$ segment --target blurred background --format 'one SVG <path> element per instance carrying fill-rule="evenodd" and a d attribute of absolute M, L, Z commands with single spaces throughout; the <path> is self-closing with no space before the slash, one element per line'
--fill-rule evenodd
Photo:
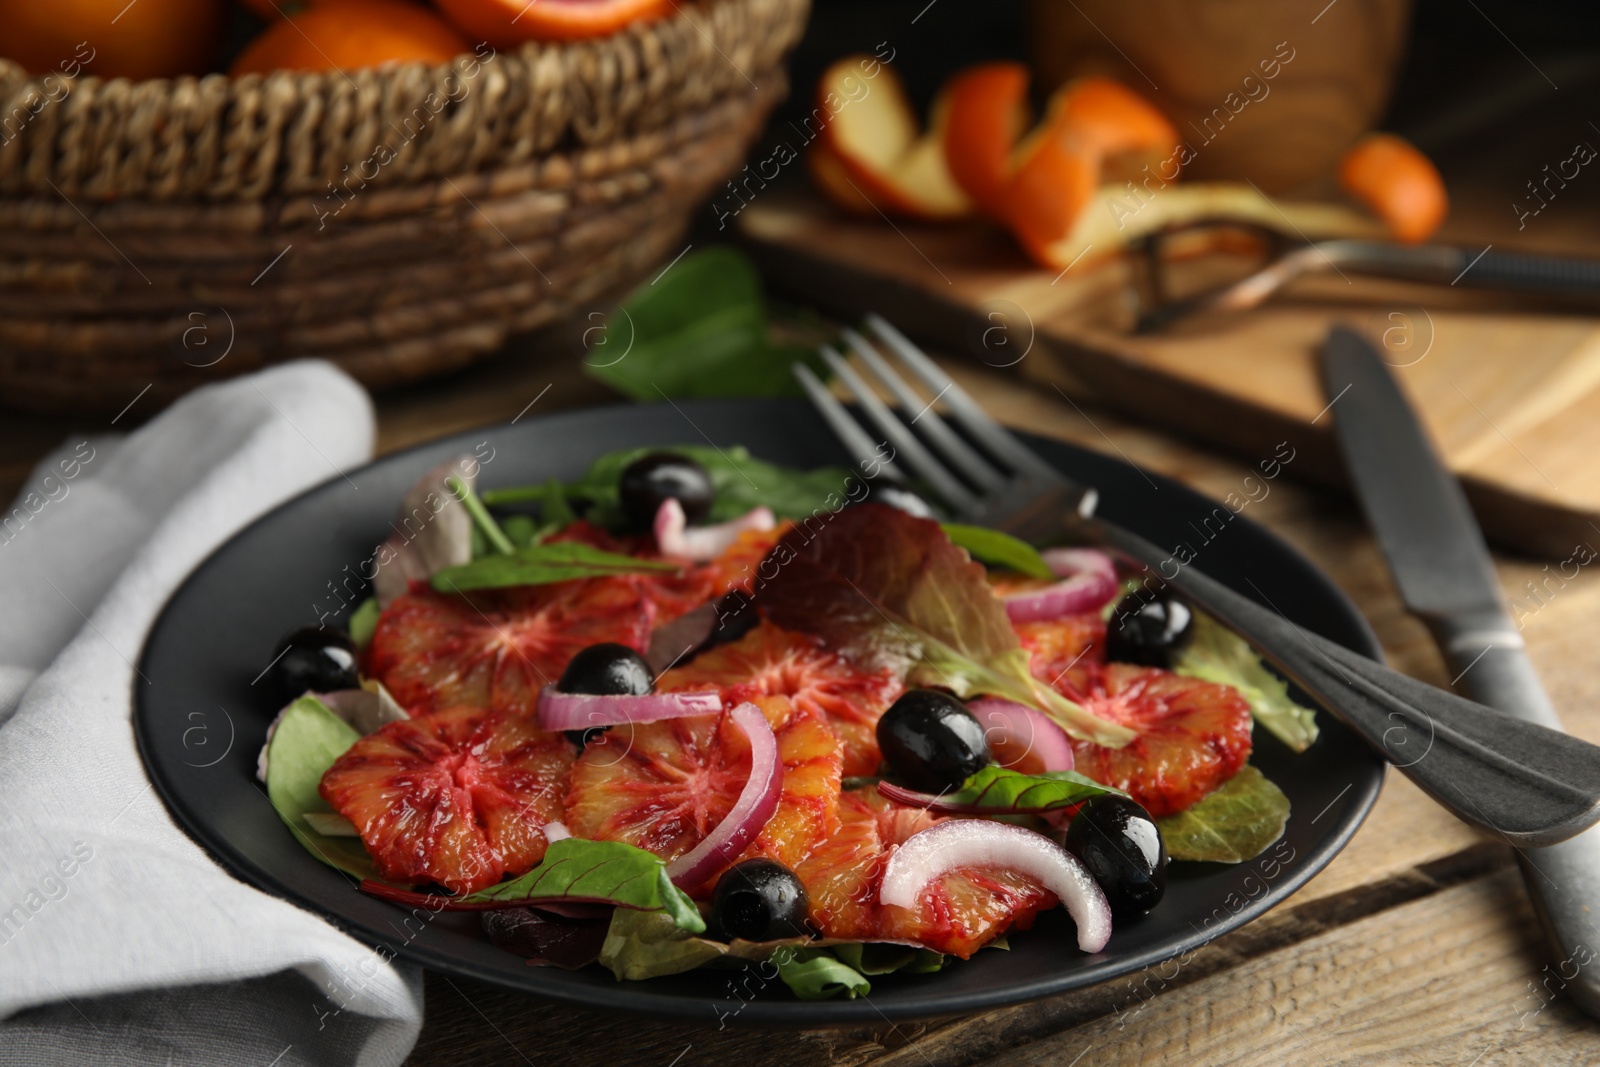
<path fill-rule="evenodd" d="M 1548 553 L 1600 507 L 1600 480 L 1585 469 L 1599 413 L 1589 299 L 1488 284 L 1494 257 L 1449 283 L 1314 269 L 1255 309 L 1185 314 L 1159 332 L 1134 329 L 1152 307 L 1239 277 L 1306 238 L 1364 235 L 1475 254 L 1520 250 L 1588 258 L 1600 233 L 1600 181 L 1586 173 L 1600 135 L 1589 109 L 1599 69 L 1595 14 L 1583 5 L 1384 0 L 1187 5 L 947 0 L 725 0 L 685 6 L 650 0 L 555 6 L 612 12 L 594 25 L 518 27 L 505 0 L 294 0 L 149 0 L 121 20 L 152 19 L 127 48 L 117 45 L 110 4 L 79 0 L 57 12 L 0 1 L 4 127 L 0 175 L 0 488 L 13 493 L 37 458 L 69 431 L 115 432 L 139 425 L 188 388 L 289 358 L 329 357 L 378 393 L 381 450 L 514 416 L 548 384 L 547 409 L 628 398 L 793 392 L 786 364 L 868 309 L 886 312 L 940 350 L 1239 454 L 1291 437 L 1308 448 L 1305 477 L 1337 480 L 1309 361 L 1327 324 L 1346 320 L 1384 338 L 1495 540 Z M 1127 180 L 1166 154 L 1150 147 L 1073 149 L 999 209 L 969 202 L 938 157 L 977 157 L 932 126 L 934 101 L 961 71 L 1000 60 L 1021 73 L 1028 116 L 1007 145 L 1060 106 L 1072 79 L 1110 77 L 1131 114 L 1193 148 L 1180 183 L 1130 230 L 1093 237 L 1088 197 L 1117 216 L 1143 203 Z M 907 103 L 894 110 L 878 92 L 818 136 L 819 83 L 848 56 L 877 54 L 904 84 Z M 1253 230 L 1191 246 L 1149 238 L 1219 214 Z M 749 265 L 691 269 L 664 297 L 652 284 L 715 245 L 738 246 Z M 637 349 L 615 329 L 636 286 L 656 332 Z M 1374 129 L 1401 137 L 1361 158 L 1353 152 Z M 844 181 L 819 181 L 824 157 L 844 159 Z M 1162 292 L 1150 294 L 1142 255 L 1165 271 Z M 1504 448 L 1506 425 L 1547 435 Z M 928 144 L 906 195 L 896 176 Z"/>

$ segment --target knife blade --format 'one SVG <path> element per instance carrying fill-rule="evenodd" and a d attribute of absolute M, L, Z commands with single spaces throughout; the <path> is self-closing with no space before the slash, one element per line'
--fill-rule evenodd
<path fill-rule="evenodd" d="M 1378 351 L 1359 333 L 1337 326 L 1329 331 L 1322 353 L 1322 383 L 1333 408 L 1335 433 L 1356 493 L 1406 606 L 1428 626 L 1456 678 L 1452 684 L 1471 698 L 1514 717 L 1560 730 L 1560 719 L 1524 650 L 1523 637 L 1507 610 L 1488 550 L 1461 486 L 1438 457 L 1414 411 Z M 1600 1017 L 1600 930 L 1600 908 L 1591 916 L 1590 905 L 1600 903 L 1600 831 L 1597 827 L 1557 845 L 1519 851 L 1519 860 L 1530 897 L 1557 958 L 1558 979 L 1581 1008 Z"/>

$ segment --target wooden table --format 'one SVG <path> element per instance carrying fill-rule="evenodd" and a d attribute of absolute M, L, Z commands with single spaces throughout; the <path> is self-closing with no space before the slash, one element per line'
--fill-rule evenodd
<path fill-rule="evenodd" d="M 1173 1062 L 1251 1065 L 1381 1063 L 1472 1065 L 1580 1063 L 1600 1061 L 1600 1026 L 1541 988 L 1557 989 L 1508 847 L 1463 826 L 1396 773 L 1366 824 L 1329 868 L 1267 917 L 1204 948 L 1174 976 L 1170 967 L 1049 1000 L 940 1023 L 796 1032 L 622 1019 L 545 1003 L 461 979 L 428 975 L 426 1024 L 410 1064 L 420 1067 L 487 1062 L 672 1067 L 758 1063 L 792 1067 L 871 1064 L 875 1067 L 951 1067 L 971 1063 L 1089 1065 Z M 579 339 L 558 333 L 458 375 L 379 398 L 380 452 L 464 429 L 523 416 L 607 401 L 607 391 L 581 376 Z M 1325 568 L 1371 620 L 1394 666 L 1438 685 L 1450 681 L 1422 626 L 1402 611 L 1376 547 L 1349 501 L 1281 478 L 1249 517 L 1268 525 Z M 946 368 L 993 412 L 1013 425 L 1121 456 L 1220 498 L 1239 484 L 1250 468 L 1105 413 L 1080 395 L 1081 411 L 1014 375 L 947 360 Z M 1527 621 L 1528 647 L 1570 729 L 1600 741 L 1600 579 L 1584 572 Z M 107 429 L 66 420 L 9 417 L 0 432 L 0 491 L 13 492 L 32 460 L 71 431 Z M 1509 593 L 1540 574 L 1539 565 L 1501 558 L 1497 565 Z"/>

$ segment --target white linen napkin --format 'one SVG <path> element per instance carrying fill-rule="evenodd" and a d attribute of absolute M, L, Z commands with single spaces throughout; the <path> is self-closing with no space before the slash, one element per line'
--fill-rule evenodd
<path fill-rule="evenodd" d="M 175 825 L 148 779 L 136 751 L 130 722 L 136 658 L 159 609 L 187 574 L 222 541 L 279 501 L 370 458 L 374 425 L 370 400 L 357 384 L 327 363 L 301 361 L 196 391 L 131 436 L 73 438 L 40 465 L 0 526 L 0 850 L 0 1063 L 212 1065 L 399 1064 L 415 1043 L 423 1014 L 420 970 L 386 964 L 374 951 L 306 911 L 248 886 L 223 870 Z"/>

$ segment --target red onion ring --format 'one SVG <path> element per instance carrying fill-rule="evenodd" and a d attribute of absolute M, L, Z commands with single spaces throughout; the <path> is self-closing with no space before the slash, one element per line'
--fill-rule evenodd
<path fill-rule="evenodd" d="M 1010 824 L 974 819 L 951 819 L 912 835 L 889 856 L 880 882 L 880 903 L 913 909 L 925 886 L 959 867 L 1001 867 L 1032 876 L 1057 895 L 1077 925 L 1079 949 L 1090 954 L 1103 949 L 1111 934 L 1111 911 L 1103 892 L 1076 857 L 1042 835 Z"/>
<path fill-rule="evenodd" d="M 695 561 L 709 561 L 723 554 L 743 532 L 754 530 L 773 530 L 777 524 L 774 514 L 768 507 L 758 507 L 737 518 L 721 524 L 701 527 L 689 527 L 681 503 L 670 496 L 661 503 L 654 520 L 653 529 L 658 549 L 663 555 Z"/>
<path fill-rule="evenodd" d="M 540 728 L 551 731 L 581 730 L 627 723 L 639 724 L 667 719 L 720 713 L 723 702 L 717 692 L 691 692 L 657 693 L 642 695 L 596 695 L 563 693 L 549 685 L 540 691 L 537 706 L 537 717 Z"/>
<path fill-rule="evenodd" d="M 1046 549 L 1041 555 L 1052 571 L 1064 580 L 1042 589 L 1014 594 L 1003 600 L 1011 622 L 1046 621 L 1099 608 L 1115 596 L 1119 588 L 1115 565 L 1109 556 L 1099 550 L 1076 548 Z"/>
<path fill-rule="evenodd" d="M 671 861 L 666 867 L 673 883 L 686 890 L 697 888 L 711 876 L 735 860 L 761 832 L 776 810 L 782 787 L 782 766 L 774 733 L 762 712 L 755 704 L 747 702 L 737 706 L 729 713 L 733 723 L 745 733 L 751 744 L 752 767 L 749 778 L 730 812 L 695 848 Z"/>
<path fill-rule="evenodd" d="M 1037 754 L 1044 764 L 1044 771 L 1072 770 L 1075 765 L 1073 750 L 1067 736 L 1060 726 L 1042 714 L 1017 702 L 991 697 L 984 697 L 967 702 L 968 709 L 984 727 L 985 736 L 1023 746 L 1025 750 Z"/>

